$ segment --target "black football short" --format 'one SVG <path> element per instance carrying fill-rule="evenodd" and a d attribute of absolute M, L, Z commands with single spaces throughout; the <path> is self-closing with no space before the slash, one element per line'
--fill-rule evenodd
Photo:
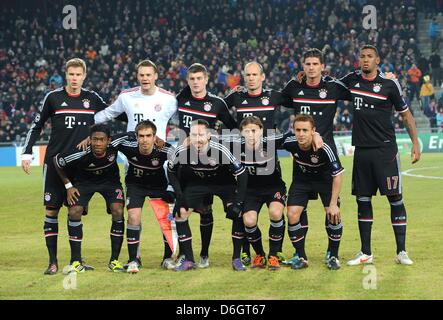
<path fill-rule="evenodd" d="M 145 188 L 142 186 L 134 184 L 126 184 L 126 209 L 140 208 L 144 208 L 143 207 L 146 197 L 153 198 L 162 198 L 165 196 L 166 190 L 156 190 Z"/>
<path fill-rule="evenodd" d="M 381 195 L 397 195 L 402 193 L 400 166 L 400 161 L 397 145 L 391 145 L 374 148 L 367 148 L 357 147 L 355 148 L 353 164 L 352 187 L 352 194 L 359 196 L 369 196 L 376 195 L 378 189 Z"/>
<path fill-rule="evenodd" d="M 80 195 L 78 200 L 75 205 L 86 207 L 93 195 L 97 192 L 102 195 L 106 202 L 107 208 L 107 212 L 110 213 L 110 205 L 114 203 L 120 203 L 124 204 L 124 194 L 123 189 L 121 184 L 112 183 L 104 184 L 96 184 L 88 182 L 78 183 L 79 184 L 74 185 L 79 191 Z"/>
<path fill-rule="evenodd" d="M 47 209 L 56 210 L 62 207 L 64 204 L 67 205 L 66 198 L 66 189 L 56 170 L 53 162 L 49 160 L 46 164 L 45 162 L 43 168 L 44 193 L 43 198 L 44 196 L 44 205 Z M 71 175 L 67 172 L 68 177 Z"/>
<path fill-rule="evenodd" d="M 278 202 L 285 205 L 287 197 L 286 194 L 286 188 L 283 184 L 282 186 L 275 186 L 252 188 L 248 188 L 245 199 L 243 208 L 243 212 L 254 211 L 259 213 L 263 205 L 265 204 L 269 207 L 272 202 Z"/>
<path fill-rule="evenodd" d="M 197 209 L 202 208 L 208 206 L 208 199 L 212 199 L 213 196 L 218 196 L 222 200 L 225 210 L 227 204 L 235 202 L 236 196 L 236 185 L 210 185 L 212 186 L 204 185 L 188 185 L 183 192 L 188 206 L 190 208 Z"/>
<path fill-rule="evenodd" d="M 318 181 L 312 180 L 310 181 L 293 181 L 289 190 L 287 204 L 287 206 L 298 206 L 307 207 L 309 200 L 314 200 L 318 199 L 319 194 L 324 207 L 329 207 L 330 202 L 332 194 L 332 180 L 326 181 Z"/>

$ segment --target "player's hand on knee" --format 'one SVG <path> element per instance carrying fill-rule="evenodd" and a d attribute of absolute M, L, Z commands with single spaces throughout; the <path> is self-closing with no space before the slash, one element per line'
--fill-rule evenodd
<path fill-rule="evenodd" d="M 30 170 L 31 160 L 22 160 L 22 167 L 25 173 L 29 175 L 30 174 Z"/>
<path fill-rule="evenodd" d="M 87 150 L 87 148 L 90 144 L 90 137 L 88 137 L 83 140 L 76 146 L 78 150 L 85 151 Z"/>
<path fill-rule="evenodd" d="M 183 209 L 187 211 L 189 210 L 188 204 L 186 203 L 186 199 L 183 198 L 185 197 L 180 196 L 178 197 L 177 197 L 173 211 L 174 218 L 175 217 L 181 217 L 181 209 Z"/>
<path fill-rule="evenodd" d="M 233 220 L 238 219 L 241 215 L 243 207 L 242 203 L 236 202 L 237 203 L 233 203 L 227 206 L 226 211 L 226 218 Z"/>
<path fill-rule="evenodd" d="M 68 204 L 72 206 L 76 204 L 80 195 L 80 194 L 77 188 L 73 187 L 72 187 L 67 190 L 67 198 Z"/>
<path fill-rule="evenodd" d="M 331 224 L 338 224 L 340 221 L 340 210 L 338 206 L 336 205 L 330 205 L 327 210 L 327 214 L 328 220 Z"/>

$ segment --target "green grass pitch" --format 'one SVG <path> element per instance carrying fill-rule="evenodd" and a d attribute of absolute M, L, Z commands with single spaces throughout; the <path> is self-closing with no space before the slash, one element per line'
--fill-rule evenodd
<path fill-rule="evenodd" d="M 322 262 L 327 244 L 327 237 L 324 228 L 324 212 L 319 200 L 309 203 L 309 230 L 306 243 L 310 265 L 308 269 L 296 271 L 286 268 L 273 272 L 266 270 L 249 270 L 245 272 L 234 272 L 231 268 L 231 255 L 230 220 L 225 219 L 219 199 L 214 202 L 214 232 L 210 250 L 211 265 L 209 269 L 178 273 L 160 269 L 163 245 L 159 228 L 150 209 L 144 208 L 141 250 L 144 265 L 138 275 L 116 274 L 106 271 L 110 252 L 109 230 L 111 218 L 106 214 L 104 200 L 96 194 L 90 204 L 90 214 L 83 219 L 84 227 L 83 256 L 97 270 L 78 275 L 76 279 L 76 289 L 64 289 L 65 275 L 44 276 L 43 272 L 47 264 L 47 253 L 43 236 L 42 176 L 40 167 L 33 167 L 31 176 L 25 175 L 20 168 L 0 168 L 0 186 L 2 202 L 0 226 L 0 299 L 183 299 L 335 299 L 443 299 L 442 251 L 441 247 L 443 224 L 443 154 L 423 154 L 420 162 L 412 166 L 408 157 L 402 157 L 402 170 L 415 169 L 409 174 L 417 174 L 423 177 L 403 176 L 404 197 L 408 215 L 407 249 L 415 264 L 411 266 L 402 266 L 394 264 L 395 242 L 390 220 L 389 205 L 385 197 L 373 197 L 374 217 L 372 246 L 375 259 L 374 266 L 366 270 L 363 266 L 347 267 L 345 262 L 360 250 L 355 200 L 350 193 L 352 165 L 352 157 L 341 158 L 345 169 L 342 195 L 342 218 L 344 230 L 340 251 L 341 269 L 337 271 L 329 271 Z M 66 223 L 66 208 L 59 215 L 59 263 L 61 268 L 69 263 L 69 247 Z M 194 251 L 197 256 L 200 250 L 199 219 L 198 214 L 193 214 L 190 219 L 193 232 Z M 266 211 L 262 210 L 259 221 L 264 240 L 264 247 L 268 248 L 267 236 L 269 221 Z M 292 165 L 289 158 L 283 158 L 282 165 L 285 179 L 289 188 Z M 292 246 L 285 234 L 284 253 L 289 257 L 293 252 Z M 123 263 L 127 261 L 127 249 L 125 239 L 120 259 Z M 368 279 L 372 279 L 372 290 Z M 435 179 L 425 177 L 441 177 Z"/>

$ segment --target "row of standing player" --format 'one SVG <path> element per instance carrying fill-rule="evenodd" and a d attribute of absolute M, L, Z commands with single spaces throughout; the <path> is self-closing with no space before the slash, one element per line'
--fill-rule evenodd
<path fill-rule="evenodd" d="M 356 147 L 379 146 L 379 137 L 387 131 L 391 139 L 391 126 L 385 121 L 390 113 L 393 103 L 397 108 L 398 102 L 390 96 L 377 94 L 382 89 L 396 92 L 397 81 L 385 79 L 377 70 L 379 59 L 377 49 L 368 47 L 361 50 L 361 70 L 347 75 L 347 79 L 356 78 L 354 87 L 359 89 L 347 90 L 350 86 L 334 80 L 327 80 L 321 77 L 321 72 L 324 67 L 322 55 L 318 50 L 311 50 L 305 53 L 302 63 L 307 77 L 301 83 L 291 80 L 281 93 L 274 90 L 264 90 L 262 86 L 265 77 L 261 66 L 256 61 L 245 66 L 245 82 L 247 89 L 230 95 L 224 101 L 206 92 L 207 74 L 203 66 L 195 65 L 203 71 L 188 74 L 189 88 L 177 96 L 180 125 L 183 129 L 189 128 L 190 121 L 197 118 L 205 118 L 212 127 L 217 119 L 224 120 L 226 126 L 232 128 L 235 124 L 226 109 L 226 102 L 231 106 L 236 106 L 238 118 L 256 113 L 266 126 L 273 123 L 273 112 L 278 105 L 294 106 L 296 112 L 311 114 L 314 118 L 317 125 L 317 129 L 331 146 L 335 148 L 332 138 L 332 122 L 337 100 L 346 98 L 341 94 L 349 95 L 354 104 L 354 109 L 360 111 L 379 110 L 373 106 L 381 102 L 389 106 L 380 108 L 382 123 L 375 123 L 375 129 L 371 127 L 365 132 L 365 126 L 359 127 L 357 134 L 353 131 L 353 140 Z M 83 62 L 79 63 L 79 58 L 68 62 L 66 66 L 67 86 L 47 95 L 27 137 L 22 164 L 28 174 L 32 148 L 45 121 L 51 116 L 54 124 L 45 164 L 45 203 L 46 207 L 45 236 L 50 258 L 50 263 L 46 273 L 53 274 L 58 270 L 56 253 L 58 228 L 57 216 L 64 197 L 64 187 L 49 160 L 56 153 L 73 146 L 87 135 L 87 127 L 93 123 L 92 115 L 106 106 L 96 93 L 80 88 L 86 75 L 86 68 Z M 160 129 L 159 133 L 160 137 L 167 122 L 177 108 L 176 101 L 173 96 L 156 87 L 154 82 L 159 77 L 154 63 L 146 61 L 137 67 L 137 76 L 140 86 L 122 93 L 114 104 L 94 116 L 96 121 L 104 121 L 125 113 L 128 117 L 128 129 L 134 129 L 136 123 L 143 119 L 152 119 Z M 413 140 L 413 162 L 417 161 L 420 155 L 413 118 L 407 108 L 401 113 Z M 202 224 L 202 239 L 207 242 L 201 247 L 208 247 L 212 226 L 212 219 L 208 219 L 208 223 Z M 370 201 L 358 201 L 359 212 L 364 211 L 364 216 L 371 215 Z M 372 253 L 367 248 L 367 227 L 364 233 L 360 227 L 362 242 L 362 252 L 368 256 Z M 397 180 L 391 176 L 390 191 L 400 194 Z M 373 122 L 374 115 L 366 115 L 355 121 L 368 122 Z M 365 197 L 362 190 L 357 198 L 369 198 L 375 192 L 371 188 Z M 302 214 L 301 220 L 304 231 L 307 232 L 307 216 Z M 377 141 L 374 145 L 367 137 L 373 135 L 376 130 Z M 201 217 L 211 217 L 211 210 L 207 210 Z M 384 139 L 384 143 L 395 144 L 395 140 Z M 364 210 L 360 210 L 360 202 L 365 203 Z M 372 188 L 382 181 L 373 181 Z M 370 223 L 366 223 L 369 227 L 369 241 L 370 239 Z M 367 87 L 360 90 L 360 84 Z M 364 119 L 370 116 L 370 121 Z"/>

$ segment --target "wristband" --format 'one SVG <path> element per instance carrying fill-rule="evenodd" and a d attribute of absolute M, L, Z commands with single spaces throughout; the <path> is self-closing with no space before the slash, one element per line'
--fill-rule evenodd
<path fill-rule="evenodd" d="M 65 187 L 67 190 L 73 187 L 72 183 L 70 182 L 69 182 L 65 184 Z"/>

